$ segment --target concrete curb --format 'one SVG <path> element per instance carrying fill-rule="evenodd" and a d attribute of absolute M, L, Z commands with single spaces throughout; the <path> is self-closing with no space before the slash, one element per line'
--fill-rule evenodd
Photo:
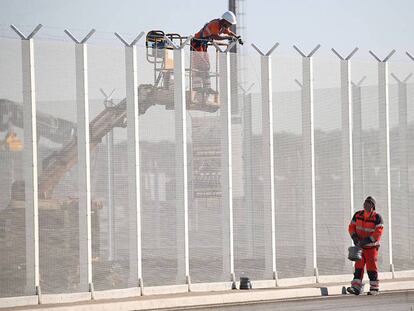
<path fill-rule="evenodd" d="M 38 305 L 38 296 L 22 296 L 20 297 L 15 297 L 1 298 L 0 305 L 0 310 L 3 308 L 7 308 L 19 306 Z"/>
<path fill-rule="evenodd" d="M 27 310 L 68 311 L 118 311 L 141 310 L 155 310 L 173 308 L 201 307 L 218 305 L 265 302 L 290 299 L 307 298 L 342 295 L 345 287 L 350 285 L 349 284 L 316 285 L 312 287 L 292 288 L 278 288 L 258 290 L 243 291 L 237 290 L 220 292 L 200 293 L 191 293 L 171 295 L 144 296 L 125 299 L 106 299 L 66 304 L 54 305 L 39 305 L 13 308 L 13 310 Z M 393 291 L 410 290 L 414 289 L 414 280 L 404 281 L 383 282 L 381 285 L 381 291 Z"/>

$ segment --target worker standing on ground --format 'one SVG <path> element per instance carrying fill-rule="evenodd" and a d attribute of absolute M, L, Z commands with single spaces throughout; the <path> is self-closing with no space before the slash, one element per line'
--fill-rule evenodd
<path fill-rule="evenodd" d="M 370 282 L 370 290 L 367 295 L 377 295 L 379 291 L 378 271 L 378 267 L 377 263 L 378 259 L 378 248 L 379 250 L 381 236 L 383 232 L 383 220 L 380 214 L 375 211 L 376 202 L 374 198 L 368 195 L 363 205 L 364 209 L 357 212 L 354 215 L 349 226 L 348 230 L 355 245 L 362 248 L 362 259 L 355 263 L 355 267 L 354 278 L 351 283 L 351 287 L 346 288 L 348 292 L 357 295 L 361 293 L 362 282 L 364 271 L 365 264 Z"/>
<path fill-rule="evenodd" d="M 191 41 L 191 51 L 195 51 L 192 54 L 193 84 L 193 88 L 200 91 L 203 90 L 207 93 L 217 93 L 211 89 L 210 76 L 209 78 L 210 64 L 207 50 L 209 41 L 214 40 L 230 40 L 237 41 L 241 44 L 243 44 L 242 39 L 229 29 L 231 26 L 237 23 L 235 14 L 230 11 L 226 11 L 221 18 L 212 20 L 204 25 L 202 29 L 194 35 L 194 37 Z"/>

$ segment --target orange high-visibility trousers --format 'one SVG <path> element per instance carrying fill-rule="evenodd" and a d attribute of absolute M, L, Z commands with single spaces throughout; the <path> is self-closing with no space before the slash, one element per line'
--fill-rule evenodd
<path fill-rule="evenodd" d="M 193 39 L 191 42 L 191 52 L 192 72 L 191 72 L 193 80 L 193 88 L 200 88 L 202 87 L 207 88 L 211 88 L 211 83 L 209 74 L 210 68 L 210 64 L 209 55 L 207 51 L 207 45 Z"/>
<path fill-rule="evenodd" d="M 359 290 L 361 289 L 362 281 L 364 272 L 365 265 L 370 282 L 370 291 L 379 291 L 378 270 L 378 263 L 377 265 L 378 257 L 378 247 L 373 247 L 371 248 L 367 248 L 363 249 L 362 255 L 362 259 L 355 263 L 355 269 L 354 278 L 351 283 L 351 285 Z"/>

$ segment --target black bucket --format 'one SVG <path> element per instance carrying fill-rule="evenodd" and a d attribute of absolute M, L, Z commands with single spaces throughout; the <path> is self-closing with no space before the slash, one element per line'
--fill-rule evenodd
<path fill-rule="evenodd" d="M 252 285 L 248 277 L 240 277 L 240 285 L 239 289 L 242 290 L 247 290 L 252 289 Z"/>
<path fill-rule="evenodd" d="M 358 261 L 362 259 L 362 248 L 361 248 L 357 246 L 352 246 L 348 248 L 348 259 L 352 261 Z"/>

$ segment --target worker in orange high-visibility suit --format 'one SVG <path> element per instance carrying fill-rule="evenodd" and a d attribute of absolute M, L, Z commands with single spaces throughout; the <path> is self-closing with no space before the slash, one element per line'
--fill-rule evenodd
<path fill-rule="evenodd" d="M 239 44 L 243 44 L 242 39 L 229 29 L 231 26 L 237 23 L 235 14 L 230 11 L 226 11 L 221 18 L 212 20 L 203 26 L 203 27 L 200 31 L 196 33 L 191 41 L 192 61 L 192 68 L 193 88 L 196 90 L 203 90 L 208 93 L 216 93 L 211 87 L 209 72 L 210 70 L 210 63 L 207 51 L 209 41 L 214 40 L 237 40 Z"/>
<path fill-rule="evenodd" d="M 370 282 L 370 288 L 369 295 L 375 295 L 379 292 L 378 269 L 377 261 L 378 259 L 378 251 L 380 244 L 381 236 L 383 232 L 383 220 L 380 214 L 375 211 L 376 202 L 374 198 L 369 195 L 365 200 L 363 207 L 365 209 L 359 211 L 354 214 L 348 229 L 350 235 L 355 245 L 362 247 L 362 259 L 355 263 L 355 267 L 354 278 L 351 283 L 351 287 L 346 288 L 348 292 L 357 295 L 361 294 L 361 288 L 365 265 Z"/>

